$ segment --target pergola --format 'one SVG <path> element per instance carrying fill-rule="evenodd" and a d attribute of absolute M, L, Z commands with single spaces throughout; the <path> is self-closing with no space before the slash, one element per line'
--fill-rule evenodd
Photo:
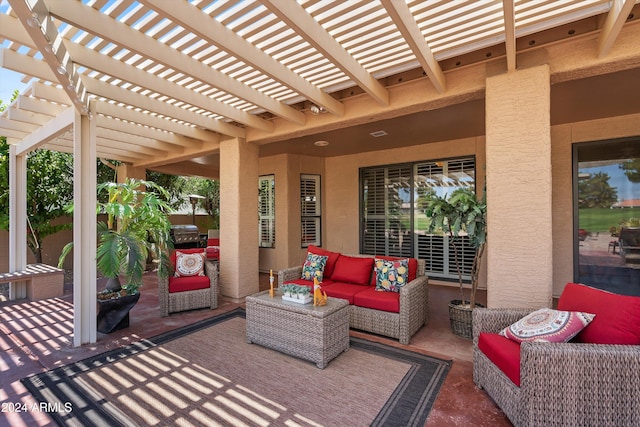
<path fill-rule="evenodd" d="M 406 115 L 483 99 L 484 86 L 460 83 L 467 71 L 480 64 L 500 72 L 514 72 L 544 47 L 596 38 L 595 47 L 588 61 L 581 57 L 569 58 L 554 75 L 554 83 L 636 68 L 638 55 L 613 53 L 624 29 L 637 32 L 640 8 L 636 1 L 476 0 L 378 0 L 356 1 L 328 0 L 220 0 L 216 1 L 140 0 L 2 0 L 0 12 L 0 66 L 22 73 L 29 86 L 0 117 L 0 132 L 11 145 L 11 190 L 10 267 L 14 272 L 26 266 L 26 153 L 40 147 L 74 153 L 76 210 L 74 216 L 75 257 L 74 261 L 75 345 L 95 341 L 95 158 L 118 160 L 136 168 L 219 177 L 221 168 L 220 149 L 222 143 L 246 143 L 258 145 L 262 154 L 305 149 L 302 142 L 322 139 L 326 133 L 340 131 L 353 138 L 333 145 L 325 155 L 378 149 L 379 145 L 362 143 L 350 130 L 383 120 L 399 120 Z"/>

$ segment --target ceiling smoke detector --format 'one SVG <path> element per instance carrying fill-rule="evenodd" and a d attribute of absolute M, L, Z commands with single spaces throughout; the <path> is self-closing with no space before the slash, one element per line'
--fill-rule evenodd
<path fill-rule="evenodd" d="M 371 132 L 370 135 L 376 138 L 380 137 L 388 135 L 387 134 L 387 132 L 383 130 L 378 130 L 380 131 Z"/>

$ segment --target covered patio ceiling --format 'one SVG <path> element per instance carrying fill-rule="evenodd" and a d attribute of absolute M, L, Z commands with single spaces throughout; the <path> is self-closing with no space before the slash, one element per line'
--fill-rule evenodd
<path fill-rule="evenodd" d="M 445 127 L 458 129 L 459 137 L 482 134 L 484 123 L 482 92 L 447 104 L 437 101 L 452 93 L 451 74 L 483 62 L 502 61 L 507 71 L 515 71 L 521 54 L 571 39 L 598 36 L 596 58 L 607 58 L 624 26 L 637 24 L 640 17 L 639 1 L 477 0 L 378 0 L 356 1 L 328 0 L 223 0 L 211 1 L 153 0 L 0 0 L 0 66 L 23 74 L 28 87 L 0 117 L 0 132 L 12 145 L 29 141 L 29 146 L 72 152 L 73 136 L 65 118 L 76 112 L 90 116 L 97 126 L 97 155 L 152 170 L 217 176 L 220 140 L 239 137 L 261 145 L 261 156 L 289 151 L 322 156 L 377 149 L 413 140 L 406 132 L 423 135 L 426 142 L 444 137 Z M 392 88 L 412 81 L 424 86 L 435 101 L 425 112 L 406 108 L 406 104 Z M 395 133 L 391 141 L 374 142 L 369 134 L 378 130 Z M 331 149 L 312 151 L 313 141 L 331 139 Z M 468 125 L 464 130 L 451 124 L 447 117 L 465 117 Z M 556 109 L 555 122 L 571 120 L 564 109 Z M 638 81 L 637 65 L 614 71 L 627 72 Z M 585 90 L 557 84 L 559 100 L 563 90 Z M 371 116 L 354 116 L 353 110 L 372 111 Z"/>

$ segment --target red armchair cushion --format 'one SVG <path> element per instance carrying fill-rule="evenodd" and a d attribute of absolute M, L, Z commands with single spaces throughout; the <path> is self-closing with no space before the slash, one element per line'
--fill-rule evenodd
<path fill-rule="evenodd" d="M 329 297 L 345 299 L 349 301 L 349 304 L 354 304 L 354 295 L 367 289 L 368 287 L 364 287 L 359 284 L 352 284 L 337 282 L 328 285 L 322 282 L 321 286 L 321 290 L 325 292 Z"/>
<path fill-rule="evenodd" d="M 363 291 L 356 293 L 353 298 L 355 306 L 358 306 L 382 311 L 399 313 L 400 295 L 398 292 L 387 292 L 377 291 L 374 287 L 370 287 Z"/>
<path fill-rule="evenodd" d="M 219 239 L 220 238 L 209 238 L 207 241 L 207 246 L 216 246 L 216 247 L 220 246 Z"/>
<path fill-rule="evenodd" d="M 341 255 L 338 259 L 335 265 L 335 268 L 331 277 L 332 281 L 364 285 L 369 285 L 370 279 L 373 269 L 374 259 L 369 257 L 353 257 Z"/>
<path fill-rule="evenodd" d="M 479 350 L 505 374 L 516 386 L 520 387 L 520 344 L 510 340 L 498 334 L 481 332 L 479 337 L 478 344 Z"/>
<path fill-rule="evenodd" d="M 169 277 L 169 293 L 183 292 L 209 288 L 210 286 L 210 279 L 206 276 L 188 276 L 184 277 Z"/>
<path fill-rule="evenodd" d="M 200 248 L 190 248 L 188 249 L 178 249 L 177 251 L 187 254 L 202 253 L 204 249 Z M 176 257 L 176 251 L 173 251 L 170 255 L 170 260 L 173 264 L 175 267 Z"/>
<path fill-rule="evenodd" d="M 413 258 L 408 258 L 409 261 L 408 266 L 408 273 L 407 284 L 413 280 L 417 277 L 417 268 L 418 264 L 417 259 Z M 407 258 L 387 256 L 380 256 L 376 255 L 375 258 L 379 259 L 388 260 L 395 261 L 393 260 L 407 259 Z M 374 269 L 371 279 L 370 284 L 375 286 L 377 279 L 377 275 Z"/>
<path fill-rule="evenodd" d="M 575 337 L 574 341 L 586 343 L 603 344 L 617 344 L 640 345 L 640 297 L 620 295 L 587 286 L 582 284 L 568 283 L 560 297 L 558 304 L 558 310 L 575 311 L 581 311 L 595 314 L 593 321 Z"/>
<path fill-rule="evenodd" d="M 325 266 L 323 276 L 323 280 L 331 279 L 335 268 L 336 263 L 338 259 L 341 255 L 340 253 L 333 252 L 317 247 L 313 245 L 308 245 L 308 252 L 314 254 L 328 257 Z"/>

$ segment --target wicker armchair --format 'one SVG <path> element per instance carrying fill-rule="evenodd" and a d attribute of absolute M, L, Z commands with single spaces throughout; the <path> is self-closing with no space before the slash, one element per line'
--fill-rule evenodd
<path fill-rule="evenodd" d="M 417 278 L 400 288 L 400 313 L 395 313 L 350 305 L 350 317 L 349 324 L 350 328 L 361 330 L 397 339 L 402 344 L 409 344 L 411 337 L 424 325 L 428 322 L 428 278 L 425 274 L 425 261 L 418 259 Z M 302 265 L 278 271 L 278 285 L 282 286 L 285 282 L 301 278 Z M 373 257 L 369 255 L 348 255 L 358 257 Z"/>
<path fill-rule="evenodd" d="M 210 287 L 203 289 L 174 292 L 169 292 L 169 282 L 173 278 L 164 278 L 158 277 L 158 288 L 161 317 L 167 316 L 171 313 L 194 309 L 205 308 L 215 309 L 218 305 L 218 270 L 217 263 L 211 260 L 206 260 L 204 268 L 205 274 L 209 278 Z"/>
<path fill-rule="evenodd" d="M 526 342 L 520 345 L 520 387 L 517 386 L 478 349 L 478 340 L 481 332 L 496 333 L 533 311 L 525 309 L 497 309 L 475 308 L 473 312 L 473 334 L 474 352 L 473 375 L 475 384 L 486 392 L 503 411 L 515 426 L 621 426 L 640 425 L 640 346 L 566 343 Z"/>

